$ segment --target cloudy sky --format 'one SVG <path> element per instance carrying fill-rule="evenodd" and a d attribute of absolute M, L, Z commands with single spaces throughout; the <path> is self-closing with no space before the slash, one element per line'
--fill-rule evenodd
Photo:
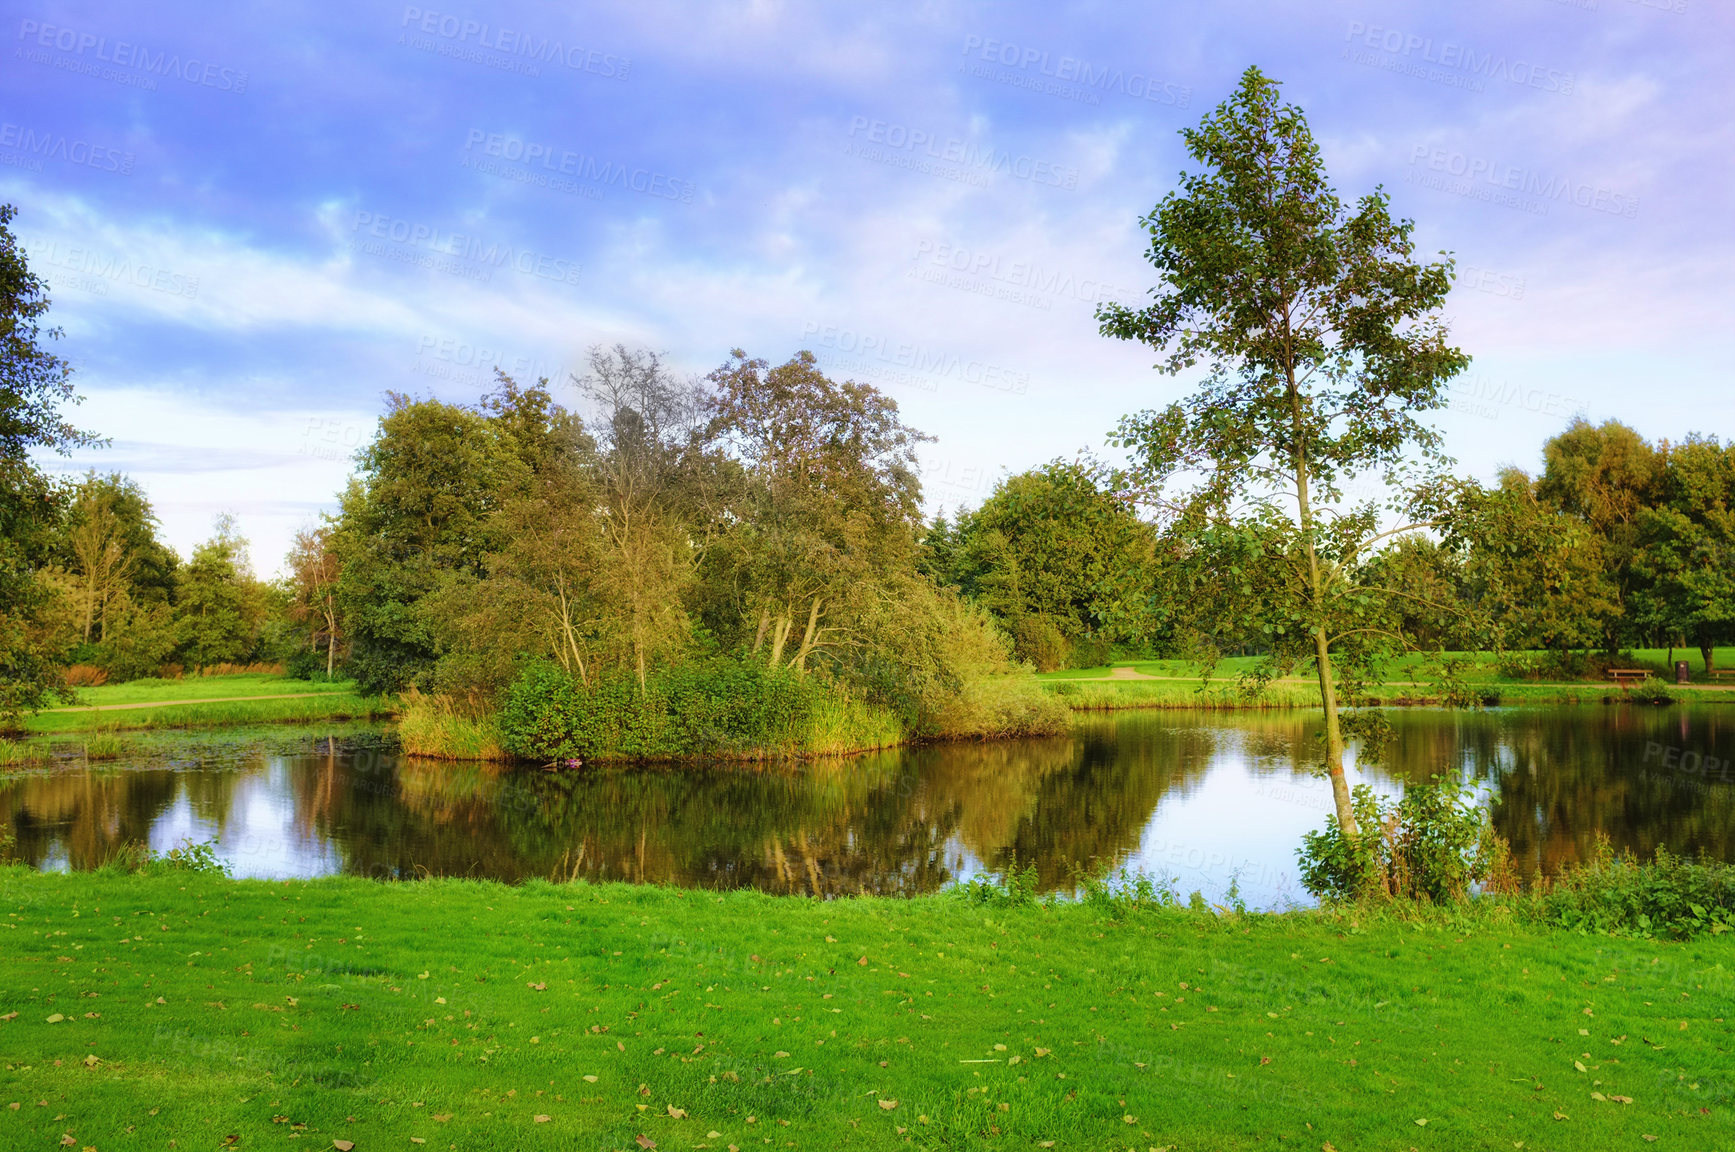
<path fill-rule="evenodd" d="M 736 347 L 775 361 L 808 347 L 838 374 L 880 385 L 935 442 L 924 458 L 931 506 L 977 502 L 1003 473 L 1096 447 L 1120 414 L 1176 399 L 1188 383 L 1155 374 L 1149 350 L 1100 338 L 1091 314 L 1098 299 L 1137 300 L 1153 283 L 1137 224 L 1186 166 L 1176 129 L 1195 123 L 1256 63 L 1306 109 L 1339 192 L 1348 199 L 1383 184 L 1428 251 L 1453 251 L 1462 272 L 1448 311 L 1474 365 L 1438 421 L 1463 471 L 1487 477 L 1508 461 L 1526 466 L 1574 413 L 1629 422 L 1651 437 L 1735 433 L 1730 387 L 1735 14 L 1709 0 L 1470 0 L 1462 4 L 1305 2 L 780 4 L 554 3 L 24 3 L 6 3 L 7 66 L 0 73 L 0 198 L 19 206 L 15 229 L 47 282 L 85 401 L 76 416 L 113 445 L 50 466 L 125 470 L 147 486 L 171 543 L 186 552 L 222 510 L 236 513 L 269 574 L 296 528 L 330 509 L 390 390 L 473 403 L 496 367 L 561 385 L 592 345 L 619 342 L 659 350 L 685 371 L 708 372 Z"/>

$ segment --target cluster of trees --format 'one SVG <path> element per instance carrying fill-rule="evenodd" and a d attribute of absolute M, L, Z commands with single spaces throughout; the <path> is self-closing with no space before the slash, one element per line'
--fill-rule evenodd
<path fill-rule="evenodd" d="M 1431 492 L 1433 514 L 1423 527 L 1389 537 L 1360 564 L 1354 582 L 1371 596 L 1363 620 L 1418 650 L 1537 652 L 1557 672 L 1581 657 L 1612 656 L 1632 647 L 1697 649 L 1707 672 L 1715 667 L 1714 647 L 1735 642 L 1735 444 L 1700 435 L 1651 443 L 1623 423 L 1576 421 L 1543 444 L 1538 475 L 1508 466 L 1489 487 L 1462 480 Z M 1291 526 L 1282 518 L 1216 516 L 1142 519 L 1113 468 L 1058 461 L 1003 480 L 981 506 L 934 519 L 923 539 L 922 568 L 988 611 L 1013 642 L 1017 656 L 1043 669 L 1099 664 L 1112 654 L 1253 655 L 1274 650 L 1265 606 L 1281 598 L 1275 582 Z"/>
<path fill-rule="evenodd" d="M 594 411 L 590 422 L 554 402 L 545 380 L 527 388 L 504 374 L 475 407 L 393 394 L 337 516 L 298 548 L 295 601 L 347 647 L 347 668 L 365 689 L 495 699 L 535 661 L 554 662 L 581 689 L 627 679 L 644 688 L 660 669 L 725 660 L 821 681 L 845 695 L 891 711 L 912 731 L 959 733 L 997 729 L 1050 709 L 1006 696 L 1016 665 L 986 612 L 931 579 L 918 567 L 922 526 L 915 448 L 925 438 L 902 422 L 895 402 L 867 385 L 829 380 L 805 351 L 777 367 L 739 351 L 703 380 L 678 378 L 655 354 L 619 347 L 592 350 L 589 374 L 577 383 Z"/>

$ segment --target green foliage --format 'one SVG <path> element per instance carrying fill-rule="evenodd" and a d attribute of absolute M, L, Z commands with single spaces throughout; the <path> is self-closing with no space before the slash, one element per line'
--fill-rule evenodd
<path fill-rule="evenodd" d="M 937 518 L 924 539 L 922 568 L 939 583 L 953 586 L 990 613 L 1014 642 L 1014 655 L 1044 671 L 1090 661 L 1099 652 L 1073 654 L 1075 646 L 1093 641 L 1100 647 L 1112 642 L 1136 643 L 1146 638 L 1149 588 L 1153 580 L 1154 529 L 1139 520 L 1127 503 L 1100 488 L 1092 471 L 1080 464 L 1056 461 L 1036 470 L 1005 478 L 978 510 L 961 512 L 953 525 Z"/>
<path fill-rule="evenodd" d="M 14 724 L 21 712 L 40 708 L 66 693 L 58 662 L 66 643 L 59 594 L 43 574 L 53 557 L 53 528 L 65 496 L 39 469 L 32 454 L 45 448 L 63 455 L 73 448 L 100 445 L 100 440 L 71 426 L 61 416 L 61 406 L 77 401 L 70 381 L 71 365 L 48 349 L 48 342 L 61 336 L 60 330 L 41 326 L 50 304 L 45 283 L 31 271 L 10 227 L 16 208 L 0 204 L 0 727 Z"/>
<path fill-rule="evenodd" d="M 99 867 L 98 872 L 110 874 L 165 875 L 186 874 L 227 879 L 232 876 L 232 866 L 215 855 L 216 841 L 195 842 L 190 838 L 185 838 L 166 852 L 155 852 L 146 842 L 135 840 L 125 841 L 115 848 Z"/>
<path fill-rule="evenodd" d="M 753 662 L 715 659 L 706 662 L 653 670 L 643 685 L 626 670 L 600 676 L 586 687 L 550 661 L 533 662 L 508 689 L 498 716 L 498 728 L 506 750 L 524 759 L 585 761 L 601 759 L 657 760 L 707 756 L 750 757 L 801 753 L 810 721 L 827 686 L 815 680 Z"/>
<path fill-rule="evenodd" d="M 1154 877 L 1140 870 L 1130 870 L 1124 867 L 1114 871 L 1081 869 L 1075 870 L 1073 879 L 1081 901 L 1086 907 L 1109 919 L 1122 920 L 1139 913 L 1174 909 L 1179 906 L 1174 880 Z M 1206 910 L 1199 893 L 1193 893 L 1196 910 Z"/>
<path fill-rule="evenodd" d="M 178 652 L 184 662 L 195 667 L 217 664 L 251 662 L 260 651 L 260 631 L 268 613 L 263 589 L 253 576 L 247 556 L 247 542 L 239 534 L 232 517 L 220 516 L 212 538 L 196 547 L 192 557 L 178 574 L 176 617 Z"/>
<path fill-rule="evenodd" d="M 1018 908 L 1034 906 L 1037 902 L 1038 873 L 1034 863 L 1020 868 L 1015 857 L 1003 873 L 979 875 L 956 886 L 955 892 L 969 904 L 1000 908 Z"/>
<path fill-rule="evenodd" d="M 1408 786 L 1398 802 L 1381 801 L 1369 785 L 1357 785 L 1352 796 L 1359 836 L 1346 837 L 1334 816 L 1328 816 L 1325 830 L 1305 833 L 1299 855 L 1303 886 L 1317 898 L 1335 900 L 1386 898 L 1443 905 L 1461 902 L 1471 894 L 1472 885 L 1492 880 L 1501 885 L 1506 881 L 1504 846 L 1492 832 L 1485 812 L 1470 800 L 1470 788 L 1453 778 L 1439 775 L 1426 783 Z"/>
<path fill-rule="evenodd" d="M 1678 857 L 1659 846 L 1653 862 L 1642 865 L 1630 852 L 1616 855 L 1606 837 L 1599 837 L 1595 854 L 1586 864 L 1566 867 L 1532 898 L 1533 909 L 1545 920 L 1576 931 L 1649 937 L 1654 936 L 1689 937 L 1705 933 L 1716 935 L 1735 930 L 1735 865 L 1705 858 L 1695 861 Z"/>

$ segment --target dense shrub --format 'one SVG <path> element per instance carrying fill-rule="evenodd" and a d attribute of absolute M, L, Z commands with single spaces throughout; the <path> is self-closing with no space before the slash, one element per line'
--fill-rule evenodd
<path fill-rule="evenodd" d="M 667 759 L 710 755 L 731 757 L 803 752 L 811 722 L 830 686 L 794 672 L 720 658 L 651 672 L 643 686 L 630 674 L 607 675 L 587 687 L 577 683 L 559 666 L 547 661 L 530 664 L 508 690 L 497 721 L 502 741 L 511 754 L 529 759 Z"/>
<path fill-rule="evenodd" d="M 1735 929 L 1735 866 L 1705 858 L 1693 862 L 1658 848 L 1653 863 L 1643 865 L 1629 853 L 1616 855 L 1606 837 L 1599 837 L 1596 852 L 1587 864 L 1564 869 L 1559 875 L 1541 884 L 1530 900 L 1544 919 L 1571 929 L 1615 934 L 1689 936 L 1708 931 L 1717 934 Z"/>
<path fill-rule="evenodd" d="M 1302 882 L 1309 892 L 1321 899 L 1347 900 L 1374 896 L 1448 904 L 1467 898 L 1476 883 L 1502 890 L 1512 887 L 1506 844 L 1493 833 L 1485 812 L 1469 799 L 1469 789 L 1456 779 L 1439 775 L 1425 784 L 1410 785 L 1397 803 L 1381 801 L 1368 785 L 1358 785 L 1352 793 L 1352 808 L 1361 835 L 1353 840 L 1343 834 L 1335 815 L 1329 816 L 1324 831 L 1305 833 L 1299 854 Z"/>

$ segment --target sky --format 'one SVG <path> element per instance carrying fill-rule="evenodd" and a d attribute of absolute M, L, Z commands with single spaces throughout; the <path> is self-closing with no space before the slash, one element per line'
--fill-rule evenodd
<path fill-rule="evenodd" d="M 653 349 L 684 373 L 706 374 L 738 348 L 776 363 L 809 348 L 833 375 L 879 386 L 933 441 L 922 456 L 929 510 L 979 503 L 1005 474 L 1095 450 L 1122 415 L 1182 398 L 1193 382 L 1156 373 L 1151 349 L 1101 337 L 1092 310 L 1103 299 L 1137 304 L 1155 284 L 1139 223 L 1188 168 L 1178 130 L 1198 123 L 1257 64 L 1306 112 L 1336 190 L 1347 201 L 1383 186 L 1427 253 L 1452 252 L 1460 275 L 1445 311 L 1472 364 L 1435 420 L 1461 472 L 1488 480 L 1505 463 L 1535 469 L 1543 442 L 1576 416 L 1629 423 L 1649 438 L 1735 434 L 1730 392 L 1735 254 L 1735 9 L 1702 0 L 1467 0 L 1464 4 L 1175 0 L 1170 3 L 470 3 L 24 3 L 0 2 L 0 191 L 33 268 L 47 281 L 83 402 L 71 414 L 111 446 L 42 460 L 50 469 L 122 471 L 144 485 L 169 543 L 186 555 L 225 511 L 237 517 L 262 575 L 276 571 L 294 533 L 333 509 L 390 391 L 473 405 L 501 367 L 524 383 L 546 375 L 561 401 L 583 410 L 570 380 L 594 345 Z"/>

